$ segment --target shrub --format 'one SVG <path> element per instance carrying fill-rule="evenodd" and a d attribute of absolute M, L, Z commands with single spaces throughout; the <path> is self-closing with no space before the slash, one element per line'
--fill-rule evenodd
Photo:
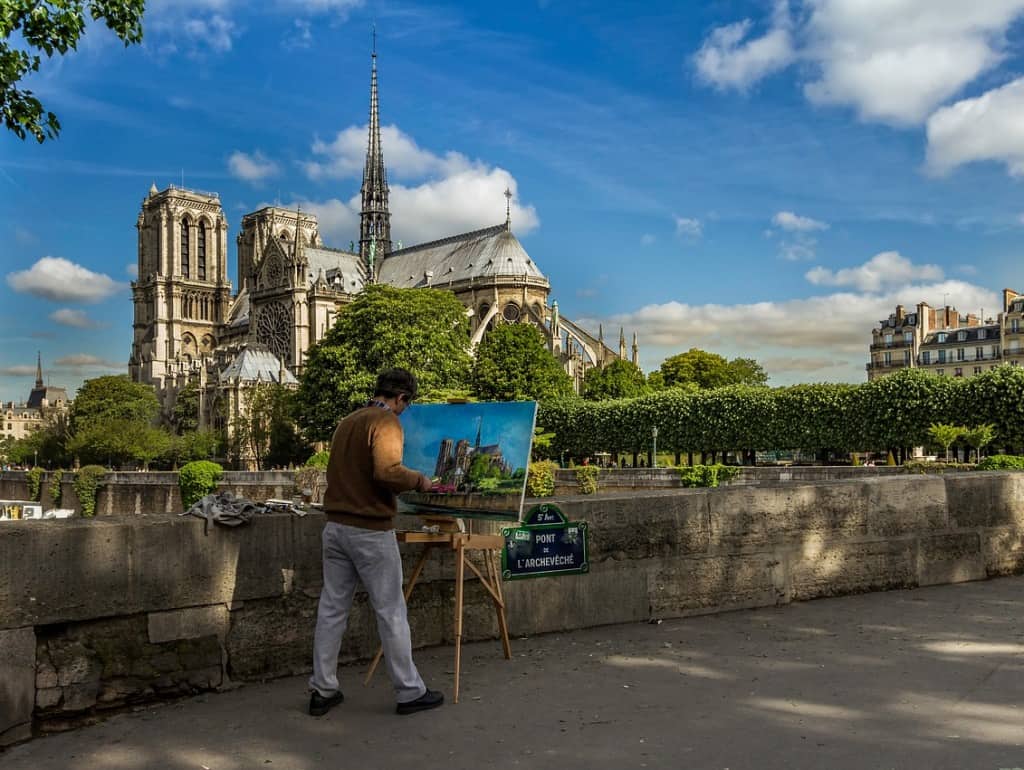
<path fill-rule="evenodd" d="M 722 483 L 726 483 L 737 477 L 740 472 L 740 468 L 733 466 L 728 466 L 720 464 L 712 465 L 698 465 L 680 467 L 679 472 L 682 487 L 717 487 Z"/>
<path fill-rule="evenodd" d="M 50 481 L 49 490 L 52 501 L 55 508 L 59 508 L 62 500 L 62 486 L 63 470 L 57 470 L 52 473 Z"/>
<path fill-rule="evenodd" d="M 26 474 L 26 478 L 30 499 L 34 501 L 40 501 L 41 497 L 42 482 L 45 475 L 44 469 L 40 467 L 32 467 Z"/>
<path fill-rule="evenodd" d="M 95 465 L 86 465 L 79 470 L 74 479 L 73 486 L 78 497 L 81 508 L 81 516 L 90 517 L 95 514 L 96 497 L 98 490 L 107 471 L 103 466 Z"/>
<path fill-rule="evenodd" d="M 906 461 L 900 468 L 900 473 L 927 474 L 940 474 L 948 472 L 965 471 L 973 470 L 975 467 L 973 464 L 937 461 Z"/>
<path fill-rule="evenodd" d="M 1024 456 L 1012 455 L 991 455 L 980 461 L 976 466 L 976 470 L 1024 470 Z"/>
<path fill-rule="evenodd" d="M 598 490 L 598 477 L 601 470 L 596 466 L 587 465 L 577 467 L 575 471 L 578 489 L 581 494 L 595 494 Z"/>
<path fill-rule="evenodd" d="M 223 474 L 223 468 L 216 463 L 202 460 L 188 463 L 179 470 L 179 484 L 183 505 L 186 510 L 203 497 L 211 493 L 216 489 L 217 483 Z"/>
<path fill-rule="evenodd" d="M 527 495 L 531 497 L 548 497 L 553 495 L 555 490 L 555 470 L 559 467 L 554 461 L 537 461 L 529 464 L 526 486 Z"/>
<path fill-rule="evenodd" d="M 305 463 L 305 467 L 312 467 L 324 469 L 327 467 L 329 459 L 329 451 L 322 451 L 316 453 L 309 457 Z"/>

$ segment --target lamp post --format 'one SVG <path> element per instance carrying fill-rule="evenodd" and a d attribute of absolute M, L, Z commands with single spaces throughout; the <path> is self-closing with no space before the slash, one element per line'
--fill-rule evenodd
<path fill-rule="evenodd" d="M 657 469 L 657 442 L 658 430 L 657 426 L 652 426 L 652 441 L 653 445 L 652 462 L 652 467 Z"/>

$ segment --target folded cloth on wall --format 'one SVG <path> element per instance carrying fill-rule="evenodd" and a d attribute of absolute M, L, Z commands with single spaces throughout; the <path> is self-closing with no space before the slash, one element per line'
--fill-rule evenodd
<path fill-rule="evenodd" d="M 199 517 L 204 519 L 204 533 L 208 533 L 209 525 L 213 523 L 231 527 L 235 527 L 249 522 L 253 516 L 268 512 L 268 507 L 258 504 L 244 498 L 237 497 L 228 491 L 222 491 L 205 496 L 196 502 L 186 511 L 179 515 L 184 516 L 190 515 Z"/>

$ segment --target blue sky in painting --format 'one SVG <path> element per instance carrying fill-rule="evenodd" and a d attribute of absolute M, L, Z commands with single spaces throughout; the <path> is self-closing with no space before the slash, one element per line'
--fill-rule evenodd
<path fill-rule="evenodd" d="M 456 442 L 464 438 L 473 444 L 476 437 L 478 420 L 482 420 L 481 445 L 500 444 L 506 462 L 517 468 L 525 468 L 529 461 L 536 407 L 535 402 L 506 402 L 502 403 L 439 404 L 415 404 L 404 412 L 400 417 L 405 433 L 404 464 L 429 476 L 433 475 L 440 443 L 445 438 L 451 438 Z"/>
<path fill-rule="evenodd" d="M 126 49 L 106 30 L 91 24 L 77 53 L 50 61 L 27 83 L 65 126 L 59 140 L 41 145 L 0 134 L 0 399 L 25 399 L 32 384 L 37 349 L 53 382 L 75 390 L 86 376 L 125 371 L 132 338 L 130 288 L 137 252 L 135 221 L 149 186 L 175 184 L 219 192 L 231 229 L 229 275 L 235 283 L 234 240 L 242 214 L 274 201 L 318 214 L 327 245 L 346 246 L 355 236 L 368 100 L 371 27 L 377 25 L 384 152 L 389 175 L 394 237 L 409 244 L 504 221 L 506 185 L 514 192 L 512 228 L 548 279 L 563 314 L 615 338 L 638 332 L 644 370 L 691 346 L 761 360 L 775 385 L 804 381 L 864 381 L 870 329 L 898 303 L 926 302 L 995 315 L 1003 286 L 1022 288 L 1024 140 L 1024 0 L 739 0 L 618 2 L 337 0 L 152 0 L 147 3 L 144 44 Z"/>

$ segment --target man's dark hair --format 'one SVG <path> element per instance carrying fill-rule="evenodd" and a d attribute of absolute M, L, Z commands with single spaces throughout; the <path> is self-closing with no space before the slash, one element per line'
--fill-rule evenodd
<path fill-rule="evenodd" d="M 374 395 L 392 398 L 406 395 L 409 401 L 415 400 L 418 394 L 418 388 L 415 376 L 407 370 L 400 368 L 394 368 L 383 371 L 378 375 Z"/>

